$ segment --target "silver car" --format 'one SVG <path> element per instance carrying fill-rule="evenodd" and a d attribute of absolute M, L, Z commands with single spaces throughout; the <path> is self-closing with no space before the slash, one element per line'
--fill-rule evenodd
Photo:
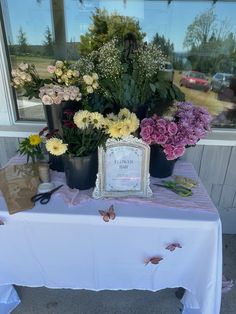
<path fill-rule="evenodd" d="M 229 87 L 230 83 L 230 80 L 233 76 L 233 74 L 225 73 L 216 73 L 213 77 L 211 83 L 211 88 L 213 91 L 218 92 L 222 90 L 222 88 Z"/>

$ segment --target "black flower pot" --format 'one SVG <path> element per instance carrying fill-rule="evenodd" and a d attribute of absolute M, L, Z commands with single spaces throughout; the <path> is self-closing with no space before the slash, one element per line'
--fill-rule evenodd
<path fill-rule="evenodd" d="M 65 171 L 67 185 L 71 188 L 76 188 L 81 190 L 85 190 L 91 188 L 95 186 L 96 178 L 98 170 L 98 156 L 97 151 L 92 154 L 88 156 L 82 157 L 73 157 L 63 156 L 64 169 Z"/>
<path fill-rule="evenodd" d="M 165 178 L 171 176 L 173 172 L 176 161 L 177 160 L 167 160 L 164 152 L 162 148 L 161 148 L 157 145 L 151 145 L 150 158 L 150 175 L 153 177 L 161 178 Z"/>
<path fill-rule="evenodd" d="M 147 117 L 148 113 L 148 105 L 146 104 L 142 105 L 141 105 L 136 108 L 136 110 L 134 110 L 135 113 L 138 119 L 141 121 L 145 118 Z"/>
<path fill-rule="evenodd" d="M 55 131 L 53 130 L 58 130 L 58 132 L 62 137 L 63 133 L 62 128 L 64 118 L 66 120 L 66 116 L 64 112 L 67 109 L 77 112 L 79 109 L 79 102 L 75 101 L 64 101 L 60 103 L 62 104 L 43 105 L 44 109 L 45 116 L 48 128 L 50 132 Z M 50 154 L 49 155 L 49 161 L 50 169 L 62 172 L 64 171 L 64 166 L 62 158 L 62 156 L 54 156 Z"/>
<path fill-rule="evenodd" d="M 47 123 L 47 124 L 49 131 L 58 130 L 59 130 L 59 133 L 62 137 L 63 133 L 62 129 L 63 121 L 65 118 L 66 120 L 66 116 L 64 112 L 64 111 L 68 109 L 73 111 L 75 112 L 79 110 L 79 106 L 80 106 L 79 102 L 75 101 L 64 101 L 60 103 L 62 104 L 43 105 L 44 109 L 45 116 Z"/>

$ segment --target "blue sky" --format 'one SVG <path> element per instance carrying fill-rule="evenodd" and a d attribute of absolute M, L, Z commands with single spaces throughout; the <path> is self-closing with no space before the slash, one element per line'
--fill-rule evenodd
<path fill-rule="evenodd" d="M 156 1 L 128 0 L 125 7 L 122 0 L 87 0 L 83 6 L 76 0 L 64 0 L 65 5 L 66 25 L 67 41 L 79 41 L 80 35 L 85 33 L 90 23 L 91 14 L 95 7 L 101 8 L 105 7 L 111 13 L 114 9 L 123 15 L 135 16 L 140 21 L 143 31 L 147 33 L 147 40 L 150 41 L 156 32 L 163 35 L 174 43 L 175 51 L 183 51 L 183 42 L 186 30 L 197 15 L 205 11 L 211 7 L 213 1 L 174 1 L 168 6 L 166 1 Z M 22 1 L 14 0 L 1 0 L 4 10 L 4 15 L 8 36 L 13 43 L 17 43 L 17 35 L 20 27 L 27 33 L 28 44 L 41 44 L 44 38 L 44 34 L 47 24 L 52 30 L 52 20 L 50 2 L 49 0 L 41 0 L 41 4 L 34 0 L 26 0 Z M 236 12 L 236 2 L 232 3 L 219 2 L 215 6 L 215 11 L 219 20 L 228 19 L 232 26 L 231 31 L 236 32 L 236 24 L 235 20 Z"/>

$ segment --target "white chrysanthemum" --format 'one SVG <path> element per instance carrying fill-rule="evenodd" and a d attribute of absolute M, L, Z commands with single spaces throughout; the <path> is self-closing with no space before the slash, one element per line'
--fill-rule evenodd
<path fill-rule="evenodd" d="M 98 82 L 94 82 L 92 85 L 93 90 L 94 89 L 97 89 L 99 86 Z"/>
<path fill-rule="evenodd" d="M 57 63 L 54 65 L 58 68 L 62 68 L 64 64 L 64 62 L 59 60 L 55 62 Z"/>
<path fill-rule="evenodd" d="M 86 110 L 78 110 L 80 111 L 76 112 L 73 118 L 73 120 L 76 125 L 79 129 L 84 129 L 88 127 L 90 122 L 90 112 Z"/>
<path fill-rule="evenodd" d="M 126 119 L 122 121 L 122 128 L 120 129 L 120 133 L 122 137 L 126 137 L 130 135 L 132 133 L 132 129 L 131 127 L 130 120 L 128 119 Z"/>
<path fill-rule="evenodd" d="M 58 156 L 63 155 L 67 150 L 67 146 L 69 146 L 61 141 L 63 140 L 56 138 L 52 138 L 48 140 L 47 140 L 45 145 L 48 152 L 53 155 Z"/>
<path fill-rule="evenodd" d="M 102 128 L 105 123 L 104 120 L 103 115 L 97 112 L 92 112 L 90 115 L 90 120 L 94 127 L 98 129 Z"/>
<path fill-rule="evenodd" d="M 127 108 L 123 108 L 123 110 L 122 108 L 118 114 L 118 118 L 121 119 L 125 119 L 130 118 L 131 113 L 130 112 Z"/>
<path fill-rule="evenodd" d="M 84 82 L 88 85 L 92 85 L 93 83 L 93 78 L 89 75 L 84 75 L 83 78 Z"/>

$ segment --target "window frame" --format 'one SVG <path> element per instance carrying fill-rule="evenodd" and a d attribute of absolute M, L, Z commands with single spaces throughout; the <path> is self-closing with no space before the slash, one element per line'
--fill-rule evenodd
<path fill-rule="evenodd" d="M 11 86 L 10 70 L 10 66 L 8 50 L 7 43 L 5 36 L 2 13 L 1 4 L 0 5 L 0 51 L 0 119 L 0 137 L 24 137 L 30 134 L 39 132 L 43 128 L 46 126 L 46 121 L 26 120 L 20 120 L 17 106 L 15 96 L 13 90 Z M 210 134 L 206 138 L 199 141 L 196 145 L 208 145 L 231 146 L 236 146 L 236 128 L 221 128 L 214 128 Z"/>

